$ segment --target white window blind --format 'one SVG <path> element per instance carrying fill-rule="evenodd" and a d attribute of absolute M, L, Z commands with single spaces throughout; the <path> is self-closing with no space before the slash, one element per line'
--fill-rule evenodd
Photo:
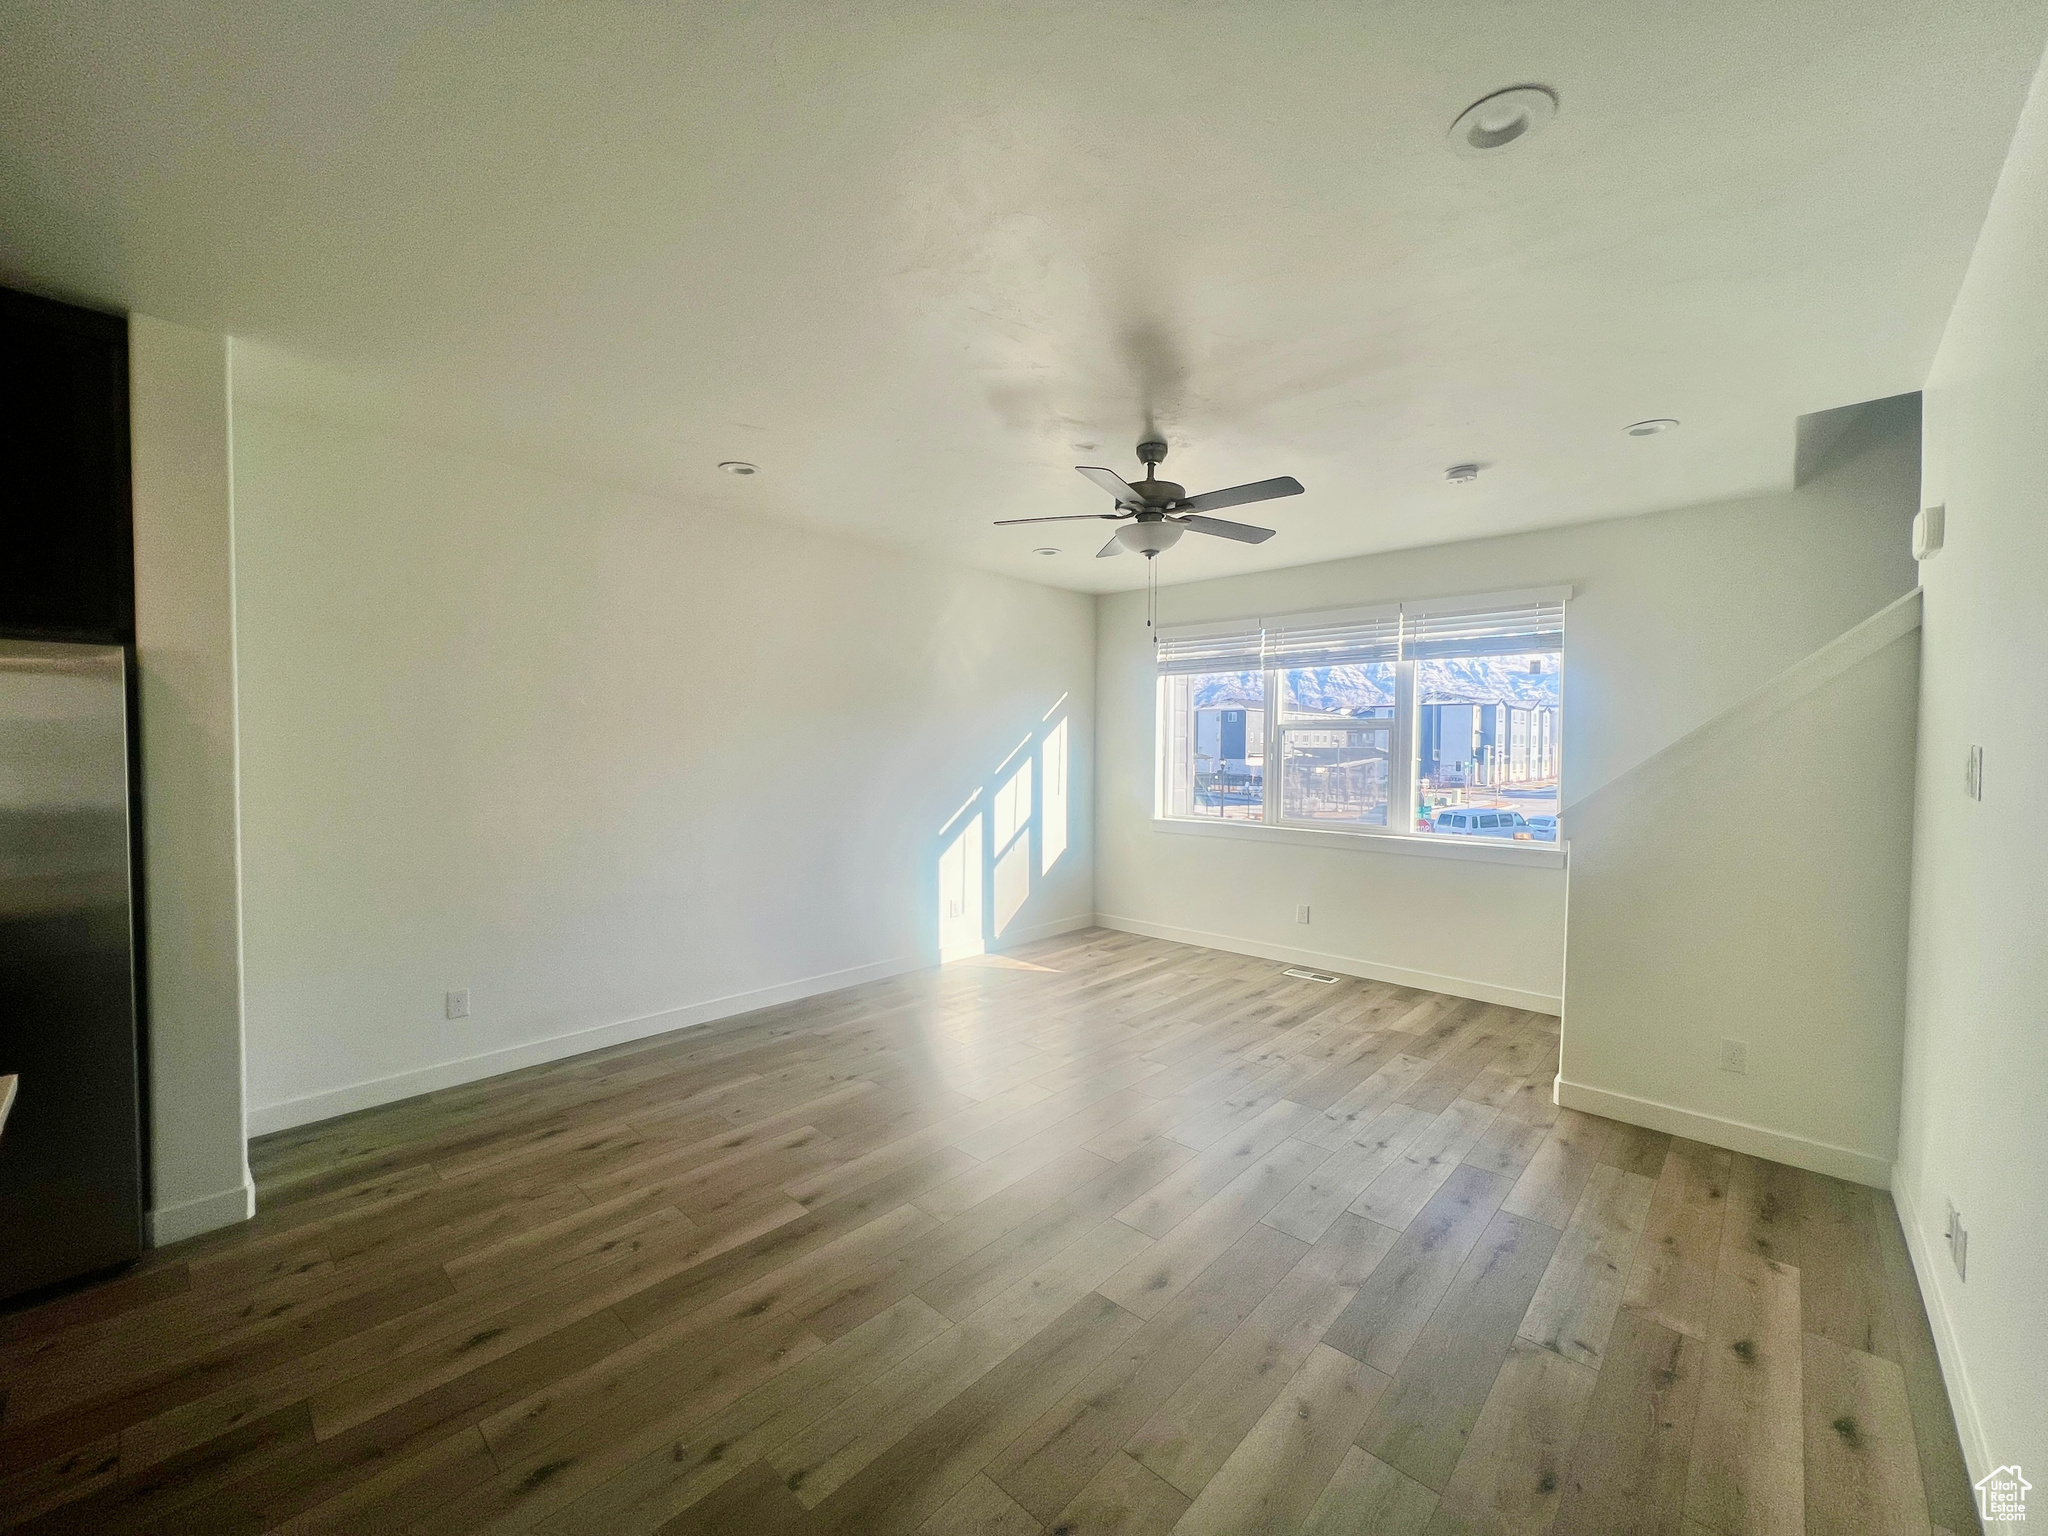
<path fill-rule="evenodd" d="M 1262 632 L 1256 620 L 1228 627 L 1209 627 L 1160 632 L 1156 645 L 1158 668 L 1162 674 L 1257 671 L 1262 669 Z"/>
<path fill-rule="evenodd" d="M 1564 595 L 1547 593 L 1506 595 L 1479 607 L 1480 598 L 1456 604 L 1404 604 L 1402 611 L 1402 656 L 1407 659 L 1418 659 L 1563 651 Z"/>
<path fill-rule="evenodd" d="M 1400 639 L 1400 610 L 1391 607 L 1326 614 L 1306 614 L 1265 620 L 1264 629 L 1263 666 L 1276 670 L 1368 663 L 1392 663 L 1398 659 Z"/>
<path fill-rule="evenodd" d="M 1571 589 L 1561 588 L 1458 599 L 1440 599 L 1375 608 L 1292 615 L 1160 632 L 1157 644 L 1158 669 L 1162 674 L 1296 669 L 1403 660 L 1563 651 L 1564 608 Z"/>

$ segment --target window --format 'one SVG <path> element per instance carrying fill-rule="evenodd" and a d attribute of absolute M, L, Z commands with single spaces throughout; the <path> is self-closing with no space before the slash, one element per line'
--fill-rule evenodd
<path fill-rule="evenodd" d="M 1238 627 L 1216 631 L 1187 632 L 1159 642 L 1159 659 L 1166 738 L 1162 755 L 1166 814 L 1189 819 L 1262 821 L 1265 817 L 1266 674 L 1263 667 L 1261 630 Z"/>
<path fill-rule="evenodd" d="M 1281 772 L 1277 815 L 1282 822 L 1386 829 L 1392 804 L 1394 735 L 1398 685 L 1398 614 L 1357 615 L 1334 623 L 1316 619 L 1280 621 L 1262 629 L 1262 659 L 1272 670 L 1280 706 L 1276 733 Z"/>
<path fill-rule="evenodd" d="M 1417 805 L 1422 818 L 1443 804 L 1482 806 L 1496 814 L 1480 816 L 1476 832 L 1535 841 L 1556 841 L 1555 822 L 1531 827 L 1528 817 L 1556 818 L 1559 808 L 1559 725 L 1562 697 L 1562 601 L 1525 607 L 1404 613 L 1403 654 L 1415 668 Z"/>
<path fill-rule="evenodd" d="M 1159 815 L 1168 819 L 1261 823 L 1340 831 L 1551 843 L 1558 837 L 1564 591 L 1545 591 L 1276 618 L 1167 631 L 1159 638 Z"/>

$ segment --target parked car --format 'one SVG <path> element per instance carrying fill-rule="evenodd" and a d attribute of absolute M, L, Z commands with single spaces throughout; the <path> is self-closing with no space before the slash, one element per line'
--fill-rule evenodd
<path fill-rule="evenodd" d="M 1559 818 L 1555 815 L 1535 815 L 1527 818 L 1528 826 L 1535 840 L 1554 841 L 1558 839 Z"/>
<path fill-rule="evenodd" d="M 1520 813 L 1503 809 L 1467 808 L 1443 808 L 1437 813 L 1434 829 L 1438 834 L 1445 834 L 1532 840 L 1535 836 L 1530 824 Z"/>

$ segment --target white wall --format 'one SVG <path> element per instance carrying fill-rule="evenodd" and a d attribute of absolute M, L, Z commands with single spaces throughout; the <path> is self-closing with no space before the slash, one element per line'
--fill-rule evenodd
<path fill-rule="evenodd" d="M 2048 1226 L 2048 1131 L 2048 819 L 2048 253 L 2048 90 L 2038 77 L 1926 390 L 1926 501 L 1947 506 L 1947 548 L 1921 568 L 1925 607 L 1904 1098 L 1895 1185 L 1974 1476 L 2015 1461 L 2048 1490 Z M 1967 1282 L 1954 1272 L 1942 1234 L 1951 1199 L 1969 1231 Z M 1980 804 L 1963 795 L 1963 762 L 1970 743 L 1984 747 L 1984 797 Z"/>
<path fill-rule="evenodd" d="M 1563 1104 L 1873 1185 L 1889 1184 L 1896 1140 L 1905 1001 L 1905 941 L 1912 838 L 1919 598 L 1910 593 L 1723 715 L 1577 804 L 1572 819 L 1567 975 L 1558 1099 Z M 1722 1070 L 1724 1040 L 1742 1043 L 1746 1071 Z"/>
<path fill-rule="evenodd" d="M 763 522 L 714 519 L 670 503 L 346 429 L 238 398 L 235 425 L 251 1115 L 253 1130 L 276 1128 L 937 960 L 940 834 L 971 796 L 987 805 L 1012 750 L 1069 719 L 1076 786 L 1067 852 L 1043 879 L 1033 858 L 1028 898 L 998 943 L 1089 920 L 1093 600 Z M 470 988 L 471 1017 L 445 1020 L 444 993 Z"/>
<path fill-rule="evenodd" d="M 239 880 L 237 861 L 235 607 L 227 339 L 137 315 L 130 322 L 131 414 L 138 661 L 140 675 L 152 1176 L 151 1239 L 160 1244 L 249 1217 L 254 1207 L 245 1151 Z"/>
<path fill-rule="evenodd" d="M 1164 589 L 1159 600 L 1164 624 L 1569 583 L 1577 592 L 1567 612 L 1564 714 L 1566 837 L 1572 804 L 1701 724 L 1913 586 L 1907 539 L 1918 477 L 1917 407 L 1909 397 L 1858 412 L 1813 478 L 1795 490 L 1614 521 L 1335 562 Z M 1157 831 L 1152 823 L 1154 681 L 1141 592 L 1100 600 L 1097 906 L 1106 923 L 1556 1012 L 1561 998 L 1566 877 L 1560 868 L 1511 867 L 1360 847 L 1337 848 Z M 1312 906 L 1309 928 L 1293 923 L 1295 906 Z M 1285 538 L 1286 502 L 1273 510 Z"/>

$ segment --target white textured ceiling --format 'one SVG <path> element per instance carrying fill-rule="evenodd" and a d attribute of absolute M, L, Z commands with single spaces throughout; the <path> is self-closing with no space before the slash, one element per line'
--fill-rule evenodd
<path fill-rule="evenodd" d="M 0 272 L 36 286 L 261 340 L 271 349 L 256 388 L 342 392 L 442 441 L 726 508 L 842 530 L 1065 586 L 1133 586 L 1138 559 L 1093 560 L 1105 526 L 992 530 L 991 518 L 1101 508 L 1075 461 L 1138 473 L 1130 448 L 1151 421 L 1174 445 L 1167 472 L 1196 490 L 1292 472 L 1309 494 L 1265 508 L 1281 535 L 1258 549 L 1190 537 L 1163 559 L 1168 581 L 1607 516 L 1789 483 L 1797 414 L 1919 387 L 1976 235 L 2048 23 L 2041 0 L 1670 0 L 1380 0 L 1018 4 L 233 3 L 198 6 L 0 0 Z M 1476 96 L 1527 80 L 1554 86 L 1563 108 L 1541 136 L 1487 160 L 1451 155 L 1444 130 Z M 1658 414 L 1683 418 L 1680 433 L 1633 441 L 1622 426 Z M 1476 487 L 1446 485 L 1446 465 L 1486 464 Z M 764 466 L 750 482 L 715 472 L 733 456 Z"/>

